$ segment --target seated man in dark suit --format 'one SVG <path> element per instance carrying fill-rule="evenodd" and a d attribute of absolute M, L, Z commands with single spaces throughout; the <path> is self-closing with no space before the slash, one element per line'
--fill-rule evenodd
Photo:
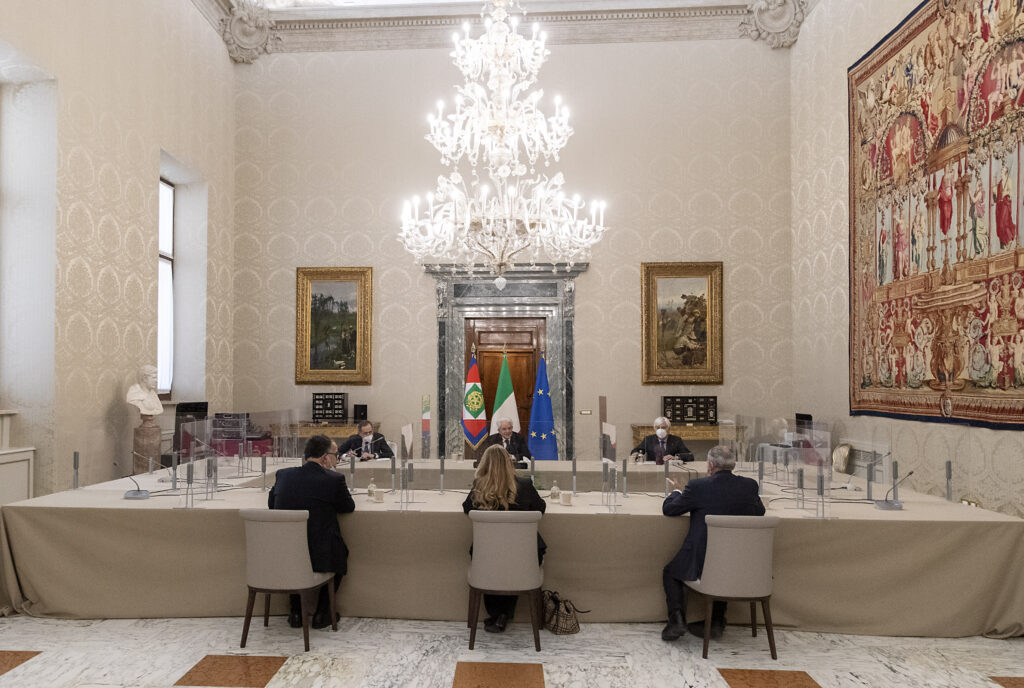
<path fill-rule="evenodd" d="M 632 454 L 642 453 L 646 455 L 646 461 L 654 461 L 661 466 L 665 461 L 677 460 L 692 461 L 693 457 L 681 438 L 675 435 L 669 434 L 671 423 L 666 417 L 658 417 L 654 421 L 655 434 L 646 436 L 637 447 L 633 449 Z"/>
<path fill-rule="evenodd" d="M 498 422 L 498 433 L 490 435 L 485 446 L 500 445 L 517 461 L 522 460 L 524 461 L 532 458 L 532 454 L 522 436 L 513 430 L 513 422 L 507 419 L 503 419 Z"/>
<path fill-rule="evenodd" d="M 754 479 L 733 475 L 736 460 L 729 448 L 719 445 L 708 452 L 708 477 L 690 481 L 681 492 L 674 480 L 666 479 L 674 491 L 663 501 L 663 515 L 677 516 L 690 513 L 689 529 L 681 549 L 663 570 L 663 581 L 668 611 L 668 622 L 662 633 L 662 639 L 668 641 L 675 640 L 686 632 L 686 589 L 683 582 L 697 580 L 701 577 L 707 545 L 707 527 L 705 521 L 706 515 L 764 515 L 765 509 L 758 494 L 758 484 Z M 725 626 L 726 602 L 715 600 L 712 613 L 711 637 L 720 638 Z M 699 624 L 700 628 L 694 626 L 690 632 L 703 637 L 703 624 Z"/>
<path fill-rule="evenodd" d="M 313 570 L 317 572 L 331 572 L 335 574 L 333 584 L 336 591 L 347 570 L 348 549 L 342 539 L 337 514 L 354 512 L 355 505 L 343 475 L 332 471 L 339 461 L 337 444 L 325 435 L 314 435 L 307 441 L 304 452 L 305 461 L 302 466 L 278 470 L 275 483 L 269 493 L 268 504 L 269 509 L 307 510 L 309 514 L 307 525 L 307 541 Z M 313 627 L 318 629 L 331 625 L 334 610 L 330 609 L 327 586 L 321 588 L 317 608 L 312 621 Z M 289 625 L 296 628 L 302 626 L 299 595 L 292 595 Z"/>
<path fill-rule="evenodd" d="M 354 454 L 363 461 L 379 458 L 390 458 L 394 455 L 383 434 L 374 432 L 372 423 L 368 421 L 362 421 L 357 425 L 358 433 L 349 437 L 341 446 L 339 452 L 344 455 Z"/>

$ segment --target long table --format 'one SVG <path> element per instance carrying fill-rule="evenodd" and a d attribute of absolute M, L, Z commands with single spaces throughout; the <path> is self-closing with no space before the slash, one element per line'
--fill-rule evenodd
<path fill-rule="evenodd" d="M 765 497 L 769 513 L 782 516 L 775 543 L 773 618 L 777 625 L 807 630 L 861 634 L 952 637 L 982 634 L 999 637 L 1024 634 L 1024 520 L 901 490 L 905 511 L 883 512 L 863 503 L 832 501 L 828 519 L 811 518 L 808 511 L 794 510 L 792 498 L 777 491 Z M 246 597 L 244 531 L 237 509 L 266 505 L 261 476 L 251 476 L 186 510 L 181 496 L 155 496 L 141 503 L 121 499 L 130 482 L 123 480 L 8 505 L 0 508 L 0 577 L 7 607 L 26 614 L 70 618 L 242 616 Z M 351 555 L 339 598 L 340 613 L 351 616 L 453 620 L 465 618 L 471 525 L 460 509 L 466 489 L 418 490 L 410 511 L 400 511 L 391 494 L 383 504 L 369 501 L 357 467 L 356 512 L 338 517 Z M 600 493 L 580 493 L 571 507 L 550 502 L 539 529 L 550 547 L 544 563 L 545 587 L 556 590 L 591 612 L 582 619 L 595 622 L 656 621 L 665 619 L 660 570 L 681 545 L 688 519 L 661 516 L 661 493 L 620 495 L 616 514 L 601 504 Z M 743 623 L 747 605 L 732 605 L 729 620 Z M 597 461 L 582 470 L 600 473 Z"/>

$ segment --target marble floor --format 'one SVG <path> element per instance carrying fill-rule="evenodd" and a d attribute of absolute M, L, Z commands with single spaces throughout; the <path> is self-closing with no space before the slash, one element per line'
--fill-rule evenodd
<path fill-rule="evenodd" d="M 155 688 L 194 684 L 186 675 L 220 686 L 264 685 L 270 688 L 451 688 L 457 662 L 541 662 L 547 688 L 698 687 L 818 685 L 824 688 L 869 687 L 987 688 L 1024 686 L 1024 638 L 994 640 L 978 637 L 955 639 L 871 637 L 776 631 L 779 661 L 771 661 L 763 632 L 751 639 L 748 628 L 730 627 L 721 641 L 712 641 L 708 660 L 702 660 L 700 640 L 690 635 L 670 644 L 660 640 L 660 624 L 585 624 L 578 635 L 558 636 L 542 631 L 542 652 L 534 652 L 528 624 L 515 624 L 502 636 L 478 632 L 476 650 L 468 651 L 468 629 L 462 623 L 350 618 L 341 619 L 338 632 L 311 631 L 311 652 L 303 653 L 301 632 L 288 627 L 283 617 L 272 617 L 269 629 L 254 620 L 246 650 L 239 649 L 241 618 L 68 621 L 16 617 L 0 618 L 0 688 L 95 688 L 115 686 Z M 729 670 L 774 670 L 805 673 L 813 681 L 785 679 L 793 675 Z M 230 668 L 233 657 L 252 657 L 253 671 Z M 234 682 L 222 672 L 248 674 Z M 1019 677 L 997 681 L 988 677 Z"/>

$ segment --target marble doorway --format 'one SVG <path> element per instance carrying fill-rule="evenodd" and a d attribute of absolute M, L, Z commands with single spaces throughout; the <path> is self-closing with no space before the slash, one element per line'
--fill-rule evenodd
<path fill-rule="evenodd" d="M 572 266 L 545 264 L 519 266 L 505 273 L 506 285 L 501 291 L 493 285 L 493 276 L 481 268 L 470 268 L 447 265 L 429 265 L 426 269 L 435 279 L 438 333 L 438 376 L 437 381 L 438 453 L 448 458 L 462 457 L 465 444 L 461 423 L 467 361 L 466 355 L 465 322 L 467 318 L 543 318 L 546 324 L 546 356 L 552 405 L 560 459 L 571 458 L 573 451 L 574 414 L 573 340 L 575 279 L 589 267 L 587 263 Z M 532 383 L 528 390 L 515 389 L 516 395 L 533 393 Z"/>

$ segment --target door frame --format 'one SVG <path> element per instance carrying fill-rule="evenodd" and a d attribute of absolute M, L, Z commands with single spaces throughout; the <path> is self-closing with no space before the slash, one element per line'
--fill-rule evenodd
<path fill-rule="evenodd" d="M 437 367 L 438 421 L 438 454 L 451 458 L 462 455 L 464 439 L 461 423 L 467 361 L 465 357 L 465 317 L 506 318 L 528 317 L 545 318 L 547 349 L 545 353 L 560 460 L 572 459 L 574 447 L 574 392 L 573 345 L 575 279 L 590 266 L 586 262 L 570 266 L 549 264 L 517 266 L 503 274 L 508 282 L 501 291 L 493 285 L 493 276 L 483 268 L 446 265 L 428 265 L 425 270 L 435 278 L 438 333 Z"/>

